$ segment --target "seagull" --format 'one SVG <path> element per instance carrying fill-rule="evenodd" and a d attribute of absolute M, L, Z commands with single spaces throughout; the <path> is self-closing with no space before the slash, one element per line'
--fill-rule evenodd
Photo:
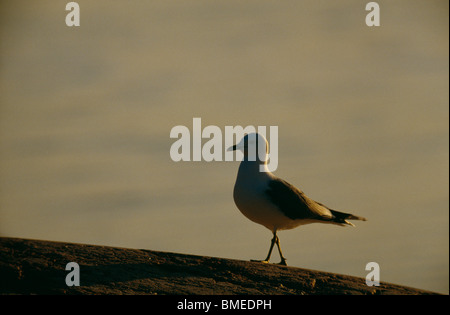
<path fill-rule="evenodd" d="M 251 260 L 265 263 L 269 262 L 274 245 L 276 244 L 281 260 L 280 265 L 287 265 L 286 260 L 282 253 L 277 231 L 282 230 L 292 229 L 302 225 L 313 223 L 325 223 L 343 226 L 355 226 L 347 220 L 356 220 L 367 221 L 362 217 L 330 209 L 326 206 L 309 198 L 299 189 L 270 172 L 267 166 L 268 143 L 265 137 L 258 133 L 245 134 L 239 143 L 228 148 L 227 151 L 241 150 L 244 156 L 239 168 L 233 194 L 235 204 L 242 214 L 252 221 L 268 228 L 273 234 L 268 254 L 265 260 Z"/>

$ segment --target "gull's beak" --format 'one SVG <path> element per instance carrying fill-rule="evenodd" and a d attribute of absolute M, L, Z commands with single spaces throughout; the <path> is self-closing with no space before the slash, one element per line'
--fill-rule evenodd
<path fill-rule="evenodd" d="M 238 148 L 236 147 L 238 146 L 234 145 L 230 147 L 226 150 L 229 151 L 234 151 Z"/>

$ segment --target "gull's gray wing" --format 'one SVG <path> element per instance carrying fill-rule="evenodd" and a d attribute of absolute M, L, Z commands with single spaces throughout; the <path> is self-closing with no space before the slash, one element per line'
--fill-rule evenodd
<path fill-rule="evenodd" d="M 333 216 L 328 208 L 316 202 L 308 197 L 299 189 L 285 181 L 279 178 L 272 178 L 268 184 L 268 188 L 265 192 L 270 201 L 278 207 L 281 212 L 288 217 L 294 220 L 297 219 L 311 219 L 328 221 L 332 220 Z"/>

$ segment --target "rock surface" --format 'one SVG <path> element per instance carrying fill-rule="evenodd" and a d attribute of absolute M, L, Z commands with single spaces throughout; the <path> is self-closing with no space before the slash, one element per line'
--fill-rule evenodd
<path fill-rule="evenodd" d="M 368 287 L 365 283 L 365 279 L 356 277 L 298 268 L 227 259 L 155 251 L 69 243 L 1 237 L 0 242 L 0 294 L 103 294 L 204 295 L 337 295 L 376 295 L 380 294 L 407 295 L 434 294 L 431 292 L 382 282 L 379 287 Z M 68 262 L 77 262 L 80 268 L 80 286 L 67 286 L 65 280 L 71 270 L 65 271 Z"/>

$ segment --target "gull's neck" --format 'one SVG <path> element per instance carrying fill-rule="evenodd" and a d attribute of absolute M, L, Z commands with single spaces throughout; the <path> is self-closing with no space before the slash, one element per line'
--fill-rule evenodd
<path fill-rule="evenodd" d="M 271 177 L 272 173 L 268 170 L 267 163 L 264 161 L 249 161 L 246 157 L 241 163 L 239 167 L 238 175 L 238 179 L 246 179 L 255 178 L 253 179 Z M 264 171 L 260 171 L 262 166 Z"/>

